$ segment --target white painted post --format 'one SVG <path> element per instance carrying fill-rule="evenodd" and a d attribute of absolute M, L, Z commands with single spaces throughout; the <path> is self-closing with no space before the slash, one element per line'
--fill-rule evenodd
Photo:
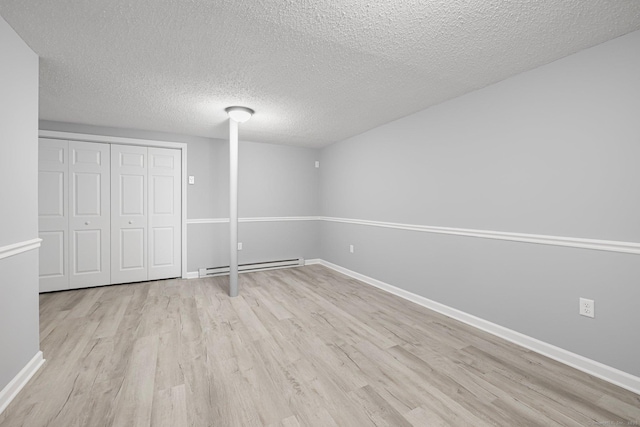
<path fill-rule="evenodd" d="M 238 236 L 237 232 L 238 228 L 238 122 L 230 118 L 229 120 L 230 150 L 230 223 L 230 258 L 229 293 L 230 297 L 234 297 L 238 296 L 238 253 L 237 248 Z"/>

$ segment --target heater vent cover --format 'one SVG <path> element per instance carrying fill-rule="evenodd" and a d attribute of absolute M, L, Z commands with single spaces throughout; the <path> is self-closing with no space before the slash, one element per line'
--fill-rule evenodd
<path fill-rule="evenodd" d="M 297 259 L 293 259 L 270 261 L 253 263 L 239 264 L 238 269 L 239 273 L 285 268 L 304 266 L 304 258 L 299 258 Z M 221 266 L 217 267 L 203 268 L 199 269 L 199 277 L 202 278 L 229 274 L 230 266 Z"/>

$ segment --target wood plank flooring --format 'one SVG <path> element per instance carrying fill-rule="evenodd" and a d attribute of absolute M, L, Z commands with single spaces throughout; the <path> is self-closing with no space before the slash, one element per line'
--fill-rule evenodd
<path fill-rule="evenodd" d="M 47 362 L 0 417 L 1 426 L 217 426 L 270 426 L 559 426 L 640 425 L 640 396 L 627 391 L 323 267 L 315 265 L 301 268 L 244 274 L 240 276 L 240 297 L 230 299 L 226 292 L 227 278 L 159 281 L 46 294 L 41 296 L 41 347 Z"/>

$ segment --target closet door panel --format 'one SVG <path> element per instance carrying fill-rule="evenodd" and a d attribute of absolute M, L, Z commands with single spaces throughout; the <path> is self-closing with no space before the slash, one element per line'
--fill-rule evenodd
<path fill-rule="evenodd" d="M 39 253 L 40 260 L 39 264 L 40 284 L 40 292 L 48 291 L 59 290 L 68 288 L 68 281 L 63 281 L 66 275 L 65 256 L 65 250 L 66 246 L 65 241 L 66 233 L 63 231 L 39 231 L 39 237 L 44 241 L 42 241 Z M 56 278 L 63 282 L 58 286 L 51 284 L 56 280 L 49 280 Z"/>
<path fill-rule="evenodd" d="M 69 289 L 68 254 L 68 177 L 69 173 L 68 156 L 69 141 L 65 141 L 40 138 L 39 143 L 39 182 L 38 199 L 39 221 L 39 237 L 43 240 L 40 249 L 39 275 L 40 279 L 40 292 Z"/>
<path fill-rule="evenodd" d="M 75 288 L 104 285 L 110 283 L 110 181 L 110 149 L 108 144 L 71 141 L 69 145 L 69 157 L 70 179 L 69 219 L 70 241 L 69 247 L 70 287 Z"/>
<path fill-rule="evenodd" d="M 112 143 L 111 148 L 111 283 L 122 283 L 143 281 L 148 279 L 147 245 L 148 237 L 147 188 L 147 147 L 116 145 Z"/>
<path fill-rule="evenodd" d="M 145 268 L 145 228 L 123 228 L 120 232 L 120 241 L 121 267 L 125 270 L 137 270 Z"/>
<path fill-rule="evenodd" d="M 181 150 L 157 148 L 149 148 L 149 239 L 149 279 L 173 278 L 181 276 L 181 157 Z"/>

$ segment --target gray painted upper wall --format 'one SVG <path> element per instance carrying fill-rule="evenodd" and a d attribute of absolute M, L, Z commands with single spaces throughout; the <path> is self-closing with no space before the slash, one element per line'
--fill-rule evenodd
<path fill-rule="evenodd" d="M 640 136 L 638 129 L 640 106 L 640 32 L 635 32 L 493 85 L 388 124 L 324 149 L 322 153 L 322 215 L 438 226 L 640 242 L 640 200 L 635 183 L 640 182 Z"/>
<path fill-rule="evenodd" d="M 205 141 L 188 144 L 188 158 L 187 163 L 188 175 L 195 177 L 195 184 L 187 186 L 188 218 L 192 219 L 229 217 L 228 204 L 229 185 L 228 170 L 229 155 L 228 142 L 221 140 L 211 139 Z"/>
<path fill-rule="evenodd" d="M 38 108 L 38 57 L 0 16 L 0 100 L 0 247 L 38 238 L 37 209 L 37 169 L 38 157 L 37 150 Z M 0 391 L 26 366 L 39 350 L 38 269 L 38 255 L 35 249 L 0 260 Z"/>
<path fill-rule="evenodd" d="M 239 151 L 241 162 L 239 168 L 239 217 L 279 216 L 309 216 L 319 215 L 319 198 L 320 170 L 315 167 L 315 161 L 319 159 L 320 151 L 316 149 L 257 143 L 244 142 L 240 144 Z"/>
<path fill-rule="evenodd" d="M 319 215 L 319 193 L 320 173 L 313 163 L 320 158 L 320 151 L 316 149 L 240 141 L 239 146 L 239 217 L 294 216 Z M 195 185 L 189 185 L 189 198 L 188 214 L 189 218 L 224 218 L 229 216 L 228 196 L 229 192 L 229 158 L 228 141 L 213 139 L 206 142 L 189 143 L 188 173 L 195 177 Z"/>
<path fill-rule="evenodd" d="M 36 238 L 38 234 L 37 213 L 37 153 L 38 57 L 19 37 L 7 23 L 0 17 L 0 53 L 1 57 L 0 78 L 0 216 L 0 246 L 11 244 Z M 32 111 L 35 103 L 36 111 Z"/>

